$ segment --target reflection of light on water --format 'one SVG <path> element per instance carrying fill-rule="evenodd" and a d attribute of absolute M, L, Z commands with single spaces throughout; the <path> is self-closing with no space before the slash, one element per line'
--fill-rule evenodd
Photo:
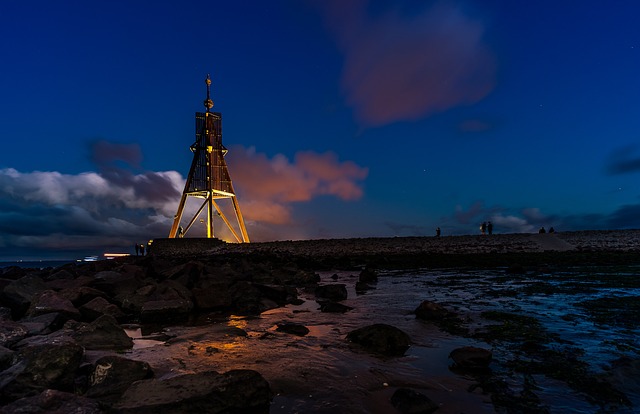
<path fill-rule="evenodd" d="M 242 329 L 246 329 L 247 325 L 247 322 L 246 317 L 242 316 L 235 315 L 231 315 L 227 323 L 228 326 L 237 328 Z"/>
<path fill-rule="evenodd" d="M 158 345 L 164 344 L 164 341 L 159 340 L 155 339 L 148 339 L 142 336 L 142 327 L 125 327 L 124 330 L 129 337 L 133 339 L 133 345 L 132 349 L 139 349 L 152 347 Z"/>

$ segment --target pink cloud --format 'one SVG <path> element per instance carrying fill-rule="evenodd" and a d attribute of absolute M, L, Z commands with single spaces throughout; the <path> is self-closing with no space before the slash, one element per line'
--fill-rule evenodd
<path fill-rule="evenodd" d="M 483 21 L 466 16 L 461 7 L 450 1 L 440 1 L 419 13 L 409 16 L 394 9 L 374 16 L 368 14 L 367 1 L 363 0 L 346 2 L 335 0 L 320 3 L 326 12 L 328 23 L 345 55 L 345 63 L 342 80 L 342 85 L 347 101 L 354 109 L 358 120 L 365 125 L 377 126 L 403 120 L 415 120 L 432 113 L 463 105 L 473 104 L 483 98 L 494 88 L 496 64 L 492 53 L 483 41 L 484 27 Z"/>
<path fill-rule="evenodd" d="M 360 183 L 368 174 L 368 169 L 349 161 L 339 161 L 336 155 L 329 152 L 322 154 L 311 152 L 298 152 L 291 163 L 284 155 L 278 154 L 270 158 L 265 154 L 256 152 L 254 147 L 248 148 L 237 146 L 229 150 L 228 161 L 235 189 L 242 194 L 242 210 L 247 219 L 266 223 L 283 224 L 291 222 L 291 203 L 306 202 L 317 196 L 328 195 L 344 200 L 357 200 L 364 194 Z"/>

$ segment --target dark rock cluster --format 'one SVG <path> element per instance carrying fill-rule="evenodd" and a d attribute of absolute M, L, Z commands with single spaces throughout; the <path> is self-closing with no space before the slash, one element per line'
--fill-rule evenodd
<path fill-rule="evenodd" d="M 154 378 L 153 370 L 146 362 L 110 355 L 89 363 L 86 351 L 120 351 L 132 348 L 133 342 L 122 326 L 126 323 L 185 321 L 199 313 L 217 311 L 250 315 L 298 301 L 296 285 L 316 284 L 318 276 L 293 265 L 279 264 L 275 266 L 259 260 L 227 259 L 215 258 L 196 260 L 148 256 L 134 259 L 103 261 L 78 265 L 71 264 L 55 269 L 31 269 L 5 268 L 0 276 L 0 412 L 83 412 L 233 412 L 240 409 L 249 412 L 267 412 L 271 397 L 269 385 L 259 373 L 245 369 L 220 373 L 210 371 L 162 379 Z"/>

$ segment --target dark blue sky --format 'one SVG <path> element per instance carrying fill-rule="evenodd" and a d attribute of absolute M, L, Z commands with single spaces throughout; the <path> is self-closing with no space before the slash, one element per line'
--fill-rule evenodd
<path fill-rule="evenodd" d="M 0 259 L 57 257 L 70 258 L 113 251 L 129 251 L 133 243 L 167 235 L 193 154 L 188 149 L 194 138 L 194 112 L 203 110 L 204 78 L 211 73 L 214 109 L 223 113 L 224 144 L 231 150 L 226 158 L 252 241 L 312 238 L 433 235 L 439 225 L 444 235 L 477 233 L 480 222 L 491 219 L 497 233 L 535 232 L 541 225 L 559 230 L 640 228 L 640 27 L 636 21 L 640 8 L 638 1 L 599 2 L 441 1 L 386 0 L 320 1 L 289 0 L 233 2 L 5 1 L 0 12 L 0 70 L 2 150 L 0 154 Z"/>

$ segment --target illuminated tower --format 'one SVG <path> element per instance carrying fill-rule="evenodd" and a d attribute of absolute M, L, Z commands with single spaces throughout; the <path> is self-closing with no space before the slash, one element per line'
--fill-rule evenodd
<path fill-rule="evenodd" d="M 210 89 L 211 81 L 208 74 L 206 79 L 207 91 L 207 99 L 203 102 L 207 112 L 196 112 L 196 139 L 190 148 L 194 156 L 174 221 L 170 231 L 169 238 L 181 237 L 188 232 L 202 212 L 206 209 L 207 221 L 207 238 L 214 238 L 214 209 L 220 216 L 238 242 L 249 242 L 245 225 L 233 187 L 224 157 L 228 151 L 222 143 L 221 113 L 210 111 L 214 104 L 210 97 Z M 203 203 L 184 229 L 180 224 L 186 203 L 189 197 L 204 199 Z M 240 234 L 239 234 L 215 201 L 220 199 L 230 199 L 234 209 Z"/>

